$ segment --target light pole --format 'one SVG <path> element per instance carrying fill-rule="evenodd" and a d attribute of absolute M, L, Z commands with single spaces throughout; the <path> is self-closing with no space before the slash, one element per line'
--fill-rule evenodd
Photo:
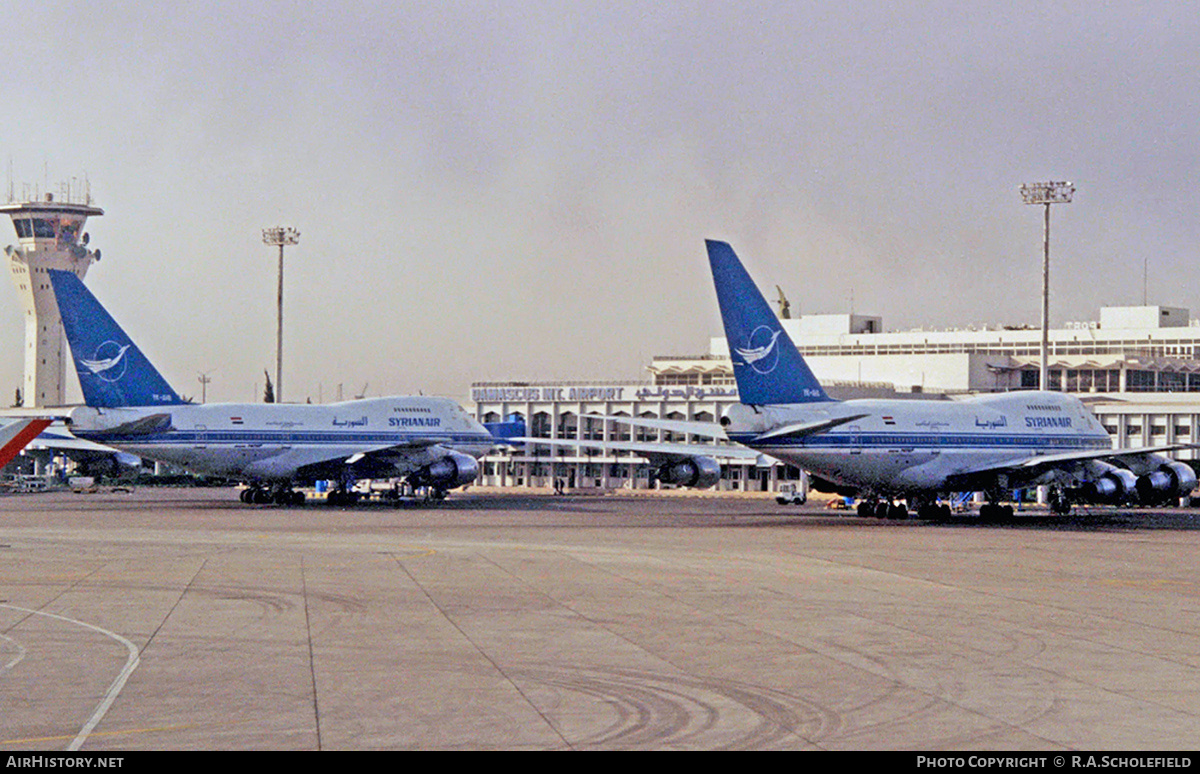
<path fill-rule="evenodd" d="M 263 242 L 270 246 L 278 246 L 277 328 L 276 355 L 276 380 L 274 388 L 274 394 L 275 402 L 279 403 L 283 401 L 282 371 L 283 285 L 284 246 L 289 245 L 296 245 L 299 241 L 300 233 L 296 229 L 289 227 L 274 227 L 262 230 Z"/>
<path fill-rule="evenodd" d="M 1049 262 L 1050 206 L 1057 203 L 1071 203 L 1075 187 L 1071 182 L 1049 182 L 1025 184 L 1019 187 L 1024 204 L 1044 205 L 1044 241 L 1041 334 L 1041 351 L 1039 389 L 1048 390 L 1048 367 L 1049 283 Z"/>

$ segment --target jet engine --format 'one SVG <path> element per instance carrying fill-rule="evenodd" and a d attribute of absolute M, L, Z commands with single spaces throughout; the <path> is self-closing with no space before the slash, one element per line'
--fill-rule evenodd
<path fill-rule="evenodd" d="M 1163 464 L 1156 470 L 1140 476 L 1135 483 L 1140 502 L 1146 504 L 1164 503 L 1187 495 L 1197 486 L 1197 475 L 1191 467 L 1184 463 L 1171 461 Z"/>
<path fill-rule="evenodd" d="M 667 463 L 660 467 L 657 473 L 659 480 L 665 483 L 697 488 L 706 488 L 714 485 L 720 480 L 720 465 L 714 458 L 705 456 L 689 457 Z"/>
<path fill-rule="evenodd" d="M 1103 466 L 1104 471 L 1100 476 L 1089 482 L 1083 487 L 1086 498 L 1092 501 L 1101 503 L 1114 504 L 1122 503 L 1134 496 L 1137 492 L 1137 477 L 1129 470 L 1102 463 L 1095 464 Z"/>
<path fill-rule="evenodd" d="M 456 452 L 452 452 L 446 456 L 439 459 L 415 472 L 411 478 L 415 486 L 431 486 L 445 490 L 452 489 L 472 483 L 478 475 L 478 463 L 473 457 Z"/>

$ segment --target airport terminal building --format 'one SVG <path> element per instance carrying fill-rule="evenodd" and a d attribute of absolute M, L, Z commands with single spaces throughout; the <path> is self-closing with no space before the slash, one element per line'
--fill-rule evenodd
<path fill-rule="evenodd" d="M 516 414 L 525 419 L 530 436 L 559 440 L 709 443 L 722 467 L 721 490 L 771 491 L 800 472 L 768 457 L 747 458 L 722 455 L 721 446 L 704 437 L 630 426 L 587 417 L 593 415 L 715 422 L 738 397 L 725 338 L 712 337 L 707 354 L 655 356 L 645 383 L 480 381 L 470 389 L 477 419 L 492 423 Z M 1048 388 L 1077 394 L 1086 401 L 1121 448 L 1194 442 L 1200 439 L 1200 320 L 1191 320 L 1188 309 L 1159 306 L 1103 308 L 1099 319 L 1050 331 Z M 1030 326 L 884 332 L 881 317 L 848 314 L 807 316 L 780 320 L 830 395 L 836 398 L 875 397 L 947 399 L 974 393 L 1036 389 L 1039 379 L 1041 330 Z M 645 459 L 634 454 L 558 446 L 530 446 L 501 450 L 482 459 L 480 484 L 499 486 L 593 488 L 646 488 L 654 485 Z M 1194 450 L 1174 454 L 1181 459 L 1199 459 Z"/>

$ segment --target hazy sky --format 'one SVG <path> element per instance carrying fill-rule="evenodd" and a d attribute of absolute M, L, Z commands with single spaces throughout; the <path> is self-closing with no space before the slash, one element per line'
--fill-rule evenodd
<path fill-rule="evenodd" d="M 209 400 L 251 400 L 274 363 L 276 255 L 260 241 L 262 227 L 291 224 L 303 234 L 285 265 L 285 398 L 349 396 L 423 391 L 465 398 L 471 381 L 493 379 L 641 379 L 651 355 L 701 353 L 720 329 L 703 246 L 704 237 L 729 239 L 764 289 L 780 283 L 800 311 L 879 314 L 888 329 L 1039 320 L 1042 211 L 1022 205 L 1017 189 L 1024 180 L 1067 179 L 1078 185 L 1075 201 L 1052 212 L 1053 321 L 1096 319 L 1100 305 L 1141 304 L 1145 264 L 1150 302 L 1200 310 L 1195 264 L 1200 244 L 1200 3 L 729 2 L 109 3 L 8 0 L 0 8 L 7 43 L 0 142 L 17 187 L 87 177 L 104 216 L 88 224 L 103 254 L 86 281 L 180 393 L 199 395 L 198 373 L 210 372 Z M 21 379 L 23 330 L 15 291 L 0 291 L 0 395 L 10 395 Z"/>

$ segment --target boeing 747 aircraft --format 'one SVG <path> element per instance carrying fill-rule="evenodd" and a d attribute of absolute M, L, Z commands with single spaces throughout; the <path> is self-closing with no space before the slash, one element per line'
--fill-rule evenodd
<path fill-rule="evenodd" d="M 1193 468 L 1161 454 L 1186 445 L 1116 450 L 1103 427 L 1076 397 L 1058 392 L 1027 391 L 979 396 L 961 400 L 832 400 L 827 396 L 732 249 L 725 242 L 707 241 L 707 250 L 739 392 L 739 403 L 729 406 L 721 420 L 726 435 L 734 441 L 808 471 L 816 484 L 862 498 L 859 514 L 899 516 L 906 512 L 892 501 L 902 498 L 924 518 L 948 515 L 948 508 L 936 505 L 940 495 L 962 491 L 985 491 L 989 501 L 980 511 L 984 518 L 1011 517 L 1012 507 L 999 505 L 1014 489 L 1046 484 L 1051 487 L 1051 506 L 1058 512 L 1068 512 L 1072 502 L 1164 502 L 1189 494 L 1198 482 Z"/>
<path fill-rule="evenodd" d="M 435 497 L 476 480 L 479 458 L 493 446 L 493 435 L 453 400 L 419 396 L 374 398 L 323 405 L 269 404 L 192 404 L 181 399 L 74 273 L 50 269 L 50 276 L 86 404 L 69 410 L 64 416 L 73 435 L 143 457 L 173 464 L 193 472 L 236 478 L 250 485 L 243 495 L 244 502 L 301 504 L 305 497 L 292 487 L 322 479 L 340 482 L 329 498 L 332 504 L 353 502 L 348 486 L 357 478 L 405 478 L 413 487 L 428 487 Z"/>

